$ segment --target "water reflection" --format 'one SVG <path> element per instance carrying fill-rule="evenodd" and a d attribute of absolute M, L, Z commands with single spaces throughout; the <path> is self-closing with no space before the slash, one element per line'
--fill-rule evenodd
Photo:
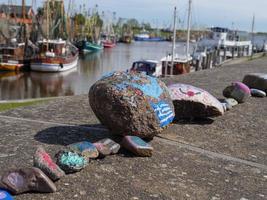
<path fill-rule="evenodd" d="M 29 72 L 22 73 L 10 72 L 0 72 L 0 100 L 35 98 L 44 97 L 61 96 L 72 95 L 87 94 L 91 85 L 101 77 L 102 75 L 112 71 L 129 69 L 134 61 L 142 59 L 152 59 L 159 60 L 171 51 L 171 43 L 167 42 L 137 42 L 133 44 L 118 44 L 114 49 L 106 49 L 101 52 L 90 54 L 80 56 L 79 62 L 77 68 L 73 70 L 59 73 L 51 73 Z M 180 52 L 184 51 L 184 44 L 177 44 L 176 52 Z"/>

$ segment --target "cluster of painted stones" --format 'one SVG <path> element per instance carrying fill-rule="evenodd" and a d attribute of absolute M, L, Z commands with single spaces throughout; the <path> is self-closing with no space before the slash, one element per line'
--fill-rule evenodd
<path fill-rule="evenodd" d="M 135 136 L 124 136 L 121 142 L 121 145 L 108 138 L 103 139 L 93 143 L 86 141 L 75 143 L 68 145 L 65 149 L 58 152 L 55 156 L 56 162 L 54 162 L 50 155 L 45 150 L 43 147 L 38 147 L 34 155 L 33 161 L 34 167 L 17 169 L 10 170 L 4 173 L 0 180 L 0 189 L 0 195 L 11 198 L 12 200 L 12 196 L 7 191 L 15 195 L 27 192 L 40 192 L 47 193 L 56 192 L 56 187 L 53 181 L 56 181 L 66 174 L 77 172 L 85 168 L 88 164 L 90 159 L 102 158 L 109 155 L 117 154 L 122 146 L 137 156 L 147 157 L 152 155 L 153 148 L 150 145 L 140 138 Z"/>
<path fill-rule="evenodd" d="M 92 109 L 100 122 L 109 128 L 112 133 L 122 135 L 127 135 L 125 134 L 134 135 L 143 138 L 152 138 L 161 131 L 165 127 L 171 123 L 174 117 L 174 107 L 167 88 L 163 82 L 156 78 L 139 73 L 129 72 L 115 72 L 105 76 L 94 84 L 90 89 L 89 94 L 89 101 Z"/>

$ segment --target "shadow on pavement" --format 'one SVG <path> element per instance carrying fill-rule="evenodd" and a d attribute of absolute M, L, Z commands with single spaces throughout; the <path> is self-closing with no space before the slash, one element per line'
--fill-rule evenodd
<path fill-rule="evenodd" d="M 208 125 L 213 123 L 214 121 L 213 119 L 209 118 L 196 118 L 192 119 L 178 119 L 174 120 L 173 124 L 174 122 L 174 124 L 183 125 L 188 124 L 203 125 Z"/>
<path fill-rule="evenodd" d="M 116 141 L 118 139 L 111 134 L 107 131 L 103 130 L 100 129 L 104 127 L 99 124 L 95 124 L 95 125 L 67 126 L 61 126 L 51 127 L 43 130 L 37 133 L 34 137 L 34 139 L 42 143 L 60 145 L 67 145 L 78 142 L 85 141 L 95 142 L 101 139 L 107 138 L 107 137 L 112 139 Z M 99 130 L 96 129 L 99 128 Z M 89 129 L 92 128 L 91 130 Z"/>

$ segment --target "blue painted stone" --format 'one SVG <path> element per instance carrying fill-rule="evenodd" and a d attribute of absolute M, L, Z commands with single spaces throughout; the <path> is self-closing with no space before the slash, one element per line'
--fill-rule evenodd
<path fill-rule="evenodd" d="M 143 138 L 152 138 L 157 134 L 158 134 L 173 121 L 174 115 L 174 110 L 173 103 L 168 90 L 165 84 L 157 78 L 138 73 L 130 72 L 114 72 L 96 82 L 90 89 L 89 94 L 89 100 L 91 108 L 101 123 L 107 127 L 113 134 L 122 135 L 134 135 Z"/>
<path fill-rule="evenodd" d="M 76 152 L 80 153 L 83 156 L 87 158 L 97 158 L 99 154 L 95 146 L 91 143 L 87 141 L 81 141 L 83 142 L 73 143 L 75 144 L 68 145 L 68 147 Z"/>
<path fill-rule="evenodd" d="M 13 200 L 13 198 L 7 191 L 3 190 L 0 189 L 0 200 Z"/>
<path fill-rule="evenodd" d="M 146 143 L 145 141 L 140 138 L 136 136 L 124 136 L 124 137 L 121 143 L 124 148 L 130 151 L 136 155 L 139 156 L 146 157 L 150 157 L 152 156 L 153 148 L 150 144 Z"/>
<path fill-rule="evenodd" d="M 251 89 L 251 95 L 254 97 L 266 97 L 266 93 L 263 91 L 256 89 Z"/>

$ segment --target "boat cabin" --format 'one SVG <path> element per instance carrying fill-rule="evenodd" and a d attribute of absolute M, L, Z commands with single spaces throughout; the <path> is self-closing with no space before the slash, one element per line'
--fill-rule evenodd
<path fill-rule="evenodd" d="M 173 56 L 169 55 L 161 59 L 162 65 L 162 74 L 166 76 L 169 75 L 177 75 L 181 74 L 190 73 L 192 65 L 193 60 L 191 56 L 181 55 L 177 55 L 177 53 L 174 57 L 173 62 L 173 67 L 172 64 L 172 57 Z"/>
<path fill-rule="evenodd" d="M 158 77 L 160 77 L 162 74 L 162 67 L 158 61 L 152 60 L 140 60 L 142 61 L 137 61 L 133 63 L 131 70 L 132 71 L 142 72 L 146 74 L 147 75 Z"/>

